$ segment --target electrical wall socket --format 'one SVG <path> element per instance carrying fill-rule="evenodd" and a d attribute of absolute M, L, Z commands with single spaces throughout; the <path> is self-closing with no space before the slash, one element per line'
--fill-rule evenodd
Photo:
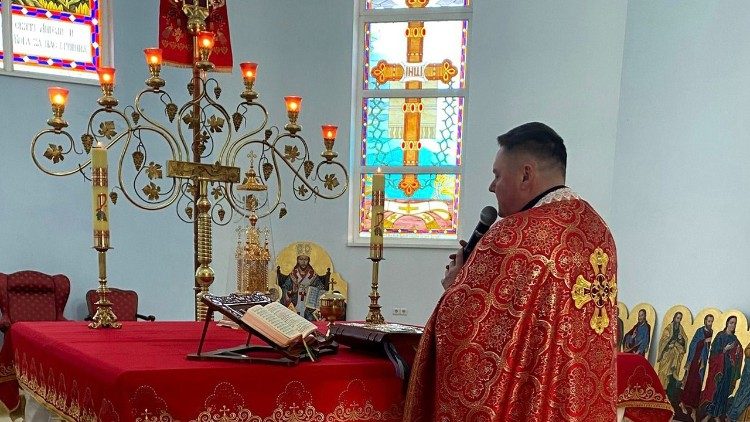
<path fill-rule="evenodd" d="M 397 307 L 393 309 L 393 315 L 396 315 L 403 316 L 407 315 L 407 309 L 405 308 L 401 308 Z"/>

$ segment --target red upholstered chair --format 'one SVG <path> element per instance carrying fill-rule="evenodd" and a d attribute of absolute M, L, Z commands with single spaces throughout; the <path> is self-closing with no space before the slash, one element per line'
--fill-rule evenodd
<path fill-rule="evenodd" d="M 8 331 L 12 323 L 19 321 L 64 321 L 63 312 L 70 293 L 70 280 L 63 274 L 49 275 L 35 271 L 21 271 L 10 274 L 0 273 L 0 311 L 2 315 L 0 319 L 0 330 L 4 333 Z"/>
<path fill-rule="evenodd" d="M 110 288 L 106 298 L 112 303 L 112 310 L 119 321 L 135 321 L 139 318 L 145 320 L 154 321 L 156 316 L 150 315 L 144 315 L 137 313 L 138 309 L 138 293 L 132 290 L 125 290 L 114 288 Z M 86 294 L 86 301 L 89 313 L 85 320 L 91 320 L 95 314 L 96 310 L 96 302 L 100 299 L 97 290 L 89 290 Z"/>

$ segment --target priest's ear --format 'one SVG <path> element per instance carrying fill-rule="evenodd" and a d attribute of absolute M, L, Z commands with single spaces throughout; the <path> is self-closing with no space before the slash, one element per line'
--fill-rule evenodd
<path fill-rule="evenodd" d="M 522 182 L 527 183 L 533 181 L 537 171 L 536 166 L 534 162 L 528 162 L 522 165 Z"/>

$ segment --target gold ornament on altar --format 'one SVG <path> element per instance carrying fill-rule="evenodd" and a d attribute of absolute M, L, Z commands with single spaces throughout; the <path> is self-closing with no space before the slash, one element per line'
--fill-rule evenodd
<path fill-rule="evenodd" d="M 195 313 L 197 321 L 210 317 L 201 297 L 207 293 L 215 278 L 212 267 L 212 225 L 228 225 L 236 212 L 243 217 L 261 218 L 277 212 L 280 218 L 288 213 L 283 194 L 285 185 L 291 184 L 291 192 L 297 200 L 340 198 L 346 191 L 350 182 L 347 171 L 334 152 L 335 126 L 323 125 L 323 153 L 315 163 L 299 123 L 302 99 L 298 96 L 284 96 L 287 123 L 282 126 L 269 126 L 269 111 L 259 101 L 255 87 L 258 65 L 250 62 L 240 63 L 245 88 L 237 93 L 241 99 L 235 108 L 229 109 L 218 103 L 222 90 L 217 80 L 208 76 L 208 71 L 215 67 L 210 60 L 215 34 L 206 30 L 206 18 L 218 7 L 225 6 L 221 0 L 198 1 L 174 0 L 188 19 L 186 31 L 190 32 L 194 54 L 191 78 L 187 84 L 188 100 L 180 105 L 164 87 L 167 82 L 160 75 L 163 57 L 161 48 L 148 48 L 144 51 L 148 74 L 144 89 L 135 95 L 134 104 L 120 109 L 115 94 L 115 69 L 102 67 L 99 73 L 102 96 L 97 101 L 100 107 L 91 113 L 79 144 L 67 130 L 68 124 L 63 117 L 68 96 L 68 89 L 56 87 L 49 92 L 53 115 L 46 123 L 51 127 L 39 132 L 31 141 L 31 153 L 34 164 L 47 175 L 66 176 L 78 173 L 91 180 L 84 170 L 92 163 L 88 156 L 92 145 L 101 142 L 105 150 L 119 148 L 110 195 L 113 205 L 119 191 L 126 200 L 142 210 L 158 211 L 176 204 L 177 217 L 193 226 Z M 242 156 L 250 157 L 249 169 L 241 184 L 241 171 L 236 162 Z M 254 191 L 254 205 L 250 206 L 241 190 Z M 282 167 L 291 172 L 290 177 L 282 184 Z M 80 164 L 67 158 L 80 155 Z"/>
<path fill-rule="evenodd" d="M 250 294 L 258 292 L 267 294 L 269 290 L 268 279 L 268 265 L 270 260 L 269 241 L 269 234 L 268 229 L 261 229 L 257 227 L 257 217 L 253 212 L 248 219 L 250 221 L 246 229 L 240 231 L 240 238 L 238 243 L 236 252 L 237 272 L 237 294 Z"/>
<path fill-rule="evenodd" d="M 340 320 L 346 315 L 346 297 L 334 289 L 336 282 L 332 276 L 329 286 L 329 290 L 320 297 L 319 302 L 319 311 L 322 318 L 328 322 L 328 331 L 327 336 L 330 336 L 330 328 L 334 321 Z"/>

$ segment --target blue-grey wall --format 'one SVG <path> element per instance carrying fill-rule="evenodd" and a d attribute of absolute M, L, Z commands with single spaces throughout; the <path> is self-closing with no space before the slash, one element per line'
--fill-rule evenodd
<path fill-rule="evenodd" d="M 750 4 L 742 1 L 703 2 L 631 1 L 628 7 L 627 32 L 624 53 L 611 217 L 610 221 L 618 246 L 620 299 L 631 307 L 640 302 L 653 303 L 660 318 L 671 305 L 683 304 L 696 312 L 705 307 L 750 311 L 747 298 L 748 282 L 743 266 L 750 251 L 750 239 L 745 186 L 750 177 L 750 144 L 748 135 L 750 102 L 750 51 L 743 42 L 750 37 Z"/>
<path fill-rule="evenodd" d="M 494 200 L 488 189 L 497 135 L 525 121 L 541 120 L 555 127 L 567 141 L 570 157 L 569 184 L 590 200 L 605 217 L 618 216 L 616 208 L 610 206 L 620 97 L 620 84 L 627 11 L 625 1 L 569 1 L 564 3 L 549 1 L 476 1 L 470 36 L 468 73 L 469 97 L 466 116 L 461 234 L 470 234 L 480 209 Z M 30 268 L 68 274 L 74 284 L 66 315 L 77 320 L 84 316 L 83 293 L 96 285 L 96 258 L 91 246 L 89 213 L 90 187 L 78 176 L 55 178 L 42 174 L 33 166 L 28 151 L 31 138 L 49 116 L 45 82 L 0 75 L 0 119 L 3 129 L 3 154 L 0 165 L 0 271 L 7 272 Z M 282 95 L 294 92 L 304 97 L 302 123 L 314 150 L 319 148 L 318 124 L 336 121 L 340 127 L 337 151 L 346 163 L 350 154 L 345 145 L 350 133 L 353 23 L 354 12 L 352 0 L 229 0 L 235 61 L 253 60 L 260 63 L 257 87 L 276 124 L 283 124 Z M 123 200 L 112 209 L 112 243 L 115 249 L 108 254 L 111 285 L 139 290 L 142 310 L 163 319 L 192 319 L 192 228 L 178 221 L 173 209 L 152 213 L 140 212 Z M 289 214 L 282 220 L 270 220 L 276 250 L 295 240 L 312 240 L 324 246 L 333 256 L 335 268 L 350 284 L 350 318 L 363 318 L 367 311 L 370 276 L 366 248 L 347 246 L 347 199 L 299 203 L 288 199 Z M 438 285 L 449 252 L 444 249 L 385 249 L 386 260 L 381 266 L 381 301 L 386 318 L 424 324 L 442 290 Z M 118 69 L 118 98 L 127 104 L 145 79 L 142 48 L 156 43 L 156 3 L 152 0 L 114 0 L 115 38 L 115 65 Z M 215 291 L 225 292 L 231 274 L 234 228 L 214 230 Z M 73 85 L 66 117 L 76 138 L 82 131 L 84 120 L 99 94 L 97 87 Z M 240 87 L 238 74 L 217 76 L 224 88 L 223 98 L 227 105 Z M 186 80 L 186 72 L 172 69 L 163 72 L 172 90 L 180 92 Z M 628 226 L 618 224 L 621 247 L 628 248 Z M 392 307 L 407 307 L 408 316 L 393 317 Z M 632 265 L 620 260 L 624 275 L 633 274 Z M 630 290 L 624 279 L 623 296 L 628 297 Z"/>

